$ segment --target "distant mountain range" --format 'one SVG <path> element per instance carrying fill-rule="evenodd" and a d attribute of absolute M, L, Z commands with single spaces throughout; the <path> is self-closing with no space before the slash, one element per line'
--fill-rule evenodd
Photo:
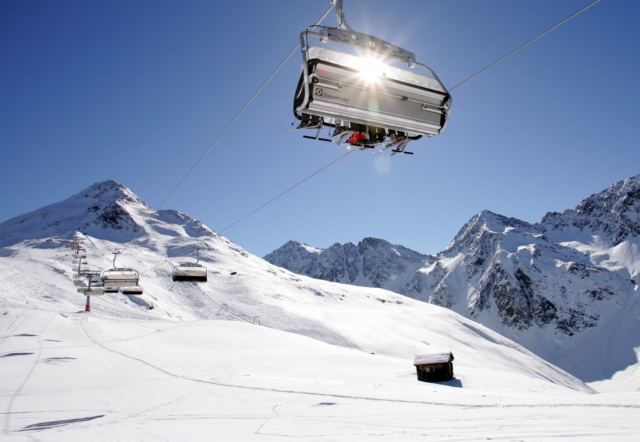
<path fill-rule="evenodd" d="M 329 281 L 384 288 L 417 299 L 451 309 L 509 337 L 539 355 L 583 379 L 610 375 L 606 362 L 597 373 L 574 355 L 586 346 L 629 365 L 638 361 L 631 346 L 640 344 L 638 279 L 640 274 L 640 174 L 615 183 L 607 189 L 582 201 L 576 208 L 560 213 L 547 213 L 539 223 L 533 224 L 485 211 L 470 219 L 445 250 L 434 256 L 422 254 L 380 239 L 366 238 L 356 246 L 350 243 L 320 249 L 292 241 L 264 257 L 267 261 L 297 273 Z"/>
<path fill-rule="evenodd" d="M 319 249 L 294 241 L 289 241 L 285 245 L 264 257 L 268 262 L 296 273 L 328 281 L 351 284 L 368 287 L 384 288 L 405 295 L 405 289 L 410 280 L 418 270 L 434 262 L 436 257 L 429 255 L 424 255 L 402 246 L 391 244 L 384 240 L 373 238 L 364 238 L 357 246 L 351 243 L 342 245 L 337 243 L 326 249 Z"/>

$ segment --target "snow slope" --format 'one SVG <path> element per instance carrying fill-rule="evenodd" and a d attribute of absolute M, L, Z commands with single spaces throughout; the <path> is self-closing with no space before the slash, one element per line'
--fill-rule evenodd
<path fill-rule="evenodd" d="M 640 430 L 637 415 L 640 404 L 637 394 L 583 394 L 541 379 L 523 376 L 513 372 L 476 369 L 462 366 L 456 368 L 456 379 L 447 383 L 431 384 L 417 382 L 411 366 L 405 359 L 367 353 L 276 330 L 233 321 L 208 321 L 126 320 L 91 314 L 50 312 L 46 310 L 4 306 L 2 367 L 4 380 L 0 387 L 4 415 L 3 432 L 14 440 L 153 440 L 180 441 L 184 440 L 267 441 L 299 439 L 326 441 L 390 440 L 482 440 L 500 438 L 511 440 L 629 440 Z"/>
<path fill-rule="evenodd" d="M 288 440 L 292 437 L 317 440 L 412 440 L 429 436 L 442 440 L 506 437 L 532 440 L 574 437 L 593 440 L 626 439 L 640 429 L 636 418 L 640 400 L 637 393 L 592 394 L 595 390 L 502 336 L 450 310 L 379 289 L 347 286 L 296 275 L 250 254 L 185 215 L 174 212 L 154 213 L 136 199 L 121 200 L 128 190 L 114 182 L 100 183 L 83 196 L 60 203 L 79 206 L 75 216 L 55 205 L 0 225 L 0 326 L 1 406 L 4 411 L 3 432 L 17 439 L 76 440 L 212 440 Z M 84 238 L 90 268 L 108 268 L 112 253 L 136 228 L 140 236 L 118 259 L 118 264 L 138 268 L 146 294 L 128 299 L 118 294 L 92 297 L 92 313 L 82 313 L 84 297 L 74 292 L 71 253 L 65 246 L 71 238 Z M 412 363 L 416 353 L 453 351 L 456 380 L 435 384 L 418 383 Z M 194 241 L 200 241 L 202 261 L 209 271 L 209 283 L 171 283 L 171 263 L 190 259 L 176 256 L 189 250 Z M 128 213 L 113 224 L 99 222 L 100 210 L 88 211 L 94 204 L 121 208 Z M 57 220 L 54 236 L 46 233 Z"/>
<path fill-rule="evenodd" d="M 92 297 L 91 310 L 95 315 L 140 320 L 236 320 L 303 335 L 332 344 L 363 351 L 406 359 L 410 369 L 415 354 L 433 351 L 453 351 L 460 365 L 470 364 L 477 368 L 505 367 L 527 376 L 548 380 L 572 389 L 591 392 L 582 382 L 542 360 L 518 345 L 487 329 L 446 309 L 416 301 L 385 290 L 347 286 L 295 275 L 247 253 L 222 237 L 214 237 L 202 245 L 201 262 L 208 268 L 209 282 L 205 284 L 171 282 L 171 268 L 163 258 L 140 246 L 130 246 L 117 262 L 139 269 L 145 292 L 144 296 L 127 298 L 117 293 Z M 53 241 L 42 240 L 12 247 L 14 255 L 0 259 L 0 299 L 5 303 L 66 313 L 76 312 L 84 307 L 84 297 L 76 293 L 72 282 L 73 266 L 69 249 L 53 247 Z M 89 263 L 100 268 L 109 266 L 109 253 L 117 244 L 85 237 L 87 245 L 86 255 Z M 186 245 L 181 248 L 175 245 L 176 238 L 171 238 L 167 249 L 189 249 Z"/>
<path fill-rule="evenodd" d="M 615 373 L 612 378 L 600 381 L 591 382 L 590 386 L 600 392 L 629 392 L 633 391 L 638 392 L 640 391 L 640 363 L 636 363 L 619 372 Z M 635 351 L 639 361 L 640 359 L 640 347 L 635 347 Z"/>

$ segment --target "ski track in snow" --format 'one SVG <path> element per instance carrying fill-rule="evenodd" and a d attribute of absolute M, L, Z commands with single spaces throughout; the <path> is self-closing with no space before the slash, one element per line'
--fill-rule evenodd
<path fill-rule="evenodd" d="M 107 347 L 104 342 L 100 342 L 96 340 L 89 334 L 81 321 L 80 324 L 84 332 L 91 341 L 105 350 L 136 361 L 172 377 L 192 382 L 207 384 L 225 387 L 291 394 L 297 394 L 345 399 L 402 403 L 467 408 L 513 408 L 524 407 L 528 408 L 537 407 L 584 407 L 607 408 L 635 408 L 640 409 L 640 404 L 636 405 L 600 404 L 487 404 L 469 404 L 442 402 L 424 401 L 415 401 L 395 399 L 396 400 L 352 395 L 341 395 L 308 391 L 289 390 L 261 387 L 250 387 L 230 384 L 193 378 L 173 373 L 142 359 L 127 354 Z M 130 339 L 136 339 L 147 335 L 140 335 Z M 115 340 L 108 342 L 115 342 Z"/>
<path fill-rule="evenodd" d="M 10 423 L 13 405 L 16 399 L 31 377 L 37 365 L 41 358 L 42 352 L 42 343 L 41 339 L 43 334 L 47 328 L 53 317 L 50 317 L 49 319 L 43 327 L 38 335 L 38 339 L 37 340 L 39 349 L 38 350 L 38 354 L 30 370 L 27 374 L 23 382 L 13 394 L 10 399 L 7 406 L 5 419 L 4 430 L 5 435 L 10 433 Z"/>

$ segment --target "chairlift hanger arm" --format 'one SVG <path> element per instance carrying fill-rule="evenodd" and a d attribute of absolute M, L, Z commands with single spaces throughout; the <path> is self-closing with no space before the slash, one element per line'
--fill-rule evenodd
<path fill-rule="evenodd" d="M 324 42 L 330 41 L 345 44 L 370 51 L 379 53 L 387 57 L 393 57 L 408 64 L 410 68 L 415 66 L 415 54 L 412 52 L 399 47 L 377 37 L 355 31 L 347 23 L 344 15 L 343 0 L 330 0 L 332 5 L 336 6 L 336 18 L 338 23 L 338 27 L 330 27 L 315 25 L 310 27 L 306 32 L 319 38 Z M 307 49 L 306 39 L 301 34 L 301 43 L 303 52 Z M 318 26 L 321 30 L 317 32 L 310 29 Z"/>
<path fill-rule="evenodd" d="M 114 251 L 116 252 L 113 252 L 114 257 L 113 260 L 113 264 L 112 264 L 114 269 L 116 269 L 116 259 L 118 255 L 118 254 L 122 253 L 118 250 Z"/>
<path fill-rule="evenodd" d="M 319 38 L 321 42 L 333 41 L 333 42 L 347 45 L 379 54 L 385 57 L 394 58 L 407 64 L 411 68 L 416 65 L 415 54 L 398 46 L 392 44 L 379 38 L 352 30 L 347 30 L 339 28 L 335 28 L 323 27 L 314 25 L 301 33 L 301 47 L 303 52 L 307 52 L 308 44 L 307 40 L 309 35 Z M 315 31 L 311 29 L 316 27 L 320 28 L 320 31 Z"/>
<path fill-rule="evenodd" d="M 344 16 L 343 4 L 343 0 L 331 0 L 331 3 L 336 5 L 336 17 L 339 25 L 338 27 L 342 29 L 348 30 L 352 30 L 350 26 L 347 23 Z"/>

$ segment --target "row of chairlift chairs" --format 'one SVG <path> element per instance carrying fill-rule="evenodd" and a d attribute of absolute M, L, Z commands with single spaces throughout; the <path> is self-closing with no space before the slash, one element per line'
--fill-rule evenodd
<path fill-rule="evenodd" d="M 113 269 L 103 271 L 100 278 L 103 284 L 105 293 L 121 291 L 123 295 L 139 295 L 143 294 L 143 290 L 139 283 L 139 275 L 136 270 L 129 268 L 116 268 L 115 263 L 115 256 L 114 261 Z M 183 263 L 174 267 L 172 274 L 172 281 L 177 282 L 207 282 L 207 269 L 203 265 L 199 264 L 199 250 L 196 245 L 195 250 L 197 255 L 197 259 L 195 263 Z"/>
<path fill-rule="evenodd" d="M 106 293 L 121 293 L 127 296 L 135 296 L 144 294 L 143 287 L 139 285 L 139 272 L 132 268 L 122 268 L 116 267 L 116 261 L 117 255 L 121 252 L 114 252 L 113 268 L 105 270 L 100 273 L 85 273 L 85 276 L 89 278 L 89 286 L 83 279 L 76 279 L 75 284 L 79 286 L 78 291 L 88 295 L 96 295 Z M 174 267 L 172 274 L 172 280 L 175 282 L 207 282 L 207 269 L 203 265 L 199 264 L 199 254 L 197 246 L 196 251 L 198 257 L 196 263 L 183 263 Z"/>
<path fill-rule="evenodd" d="M 88 279 L 88 285 L 83 279 L 76 279 L 75 284 L 79 286 L 78 291 L 87 295 L 98 295 L 106 293 L 116 293 L 120 292 L 124 295 L 129 296 L 135 296 L 142 295 L 144 291 L 142 286 L 139 285 L 139 274 L 135 269 L 129 268 L 120 268 L 116 266 L 116 261 L 117 255 L 121 252 L 115 251 L 113 261 L 113 268 L 99 272 L 83 272 L 84 276 Z"/>
<path fill-rule="evenodd" d="M 397 153 L 412 154 L 405 150 L 410 141 L 440 134 L 446 127 L 451 109 L 452 99 L 446 88 L 432 69 L 416 61 L 415 54 L 376 37 L 352 30 L 345 20 L 341 0 L 331 0 L 335 5 L 339 27 L 312 26 L 301 33 L 302 57 L 302 71 L 294 97 L 293 114 L 300 122 L 296 130 L 317 130 L 315 136 L 304 136 L 308 138 L 353 146 L 361 150 L 379 148 L 378 153 L 391 148 L 391 156 Z M 355 49 L 354 54 L 333 49 L 345 46 Z M 309 43 L 309 37 L 317 38 L 322 45 L 312 47 Z M 329 128 L 329 138 L 320 138 L 322 128 Z M 409 70 L 398 67 L 398 63 L 409 66 Z M 423 73 L 414 72 L 416 67 L 422 68 Z"/>

